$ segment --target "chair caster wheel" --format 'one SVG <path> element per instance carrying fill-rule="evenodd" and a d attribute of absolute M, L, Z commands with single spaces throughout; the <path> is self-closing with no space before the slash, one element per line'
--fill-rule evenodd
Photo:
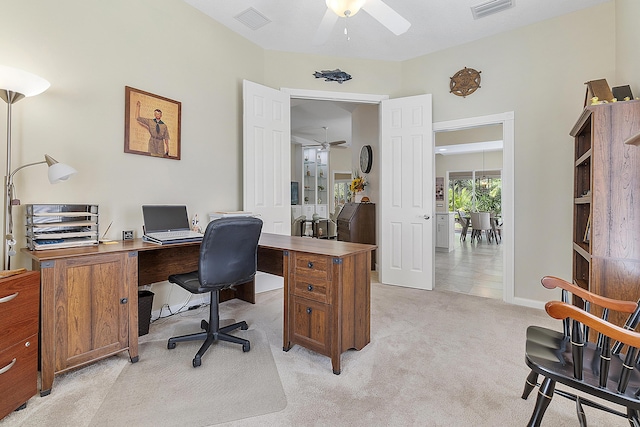
<path fill-rule="evenodd" d="M 193 360 L 193 367 L 195 368 L 199 366 L 201 366 L 201 359 L 199 357 L 195 357 Z"/>
<path fill-rule="evenodd" d="M 176 343 L 174 342 L 168 342 L 167 347 L 169 349 L 174 349 L 176 347 Z"/>
<path fill-rule="evenodd" d="M 250 350 L 250 344 L 248 343 L 244 344 L 243 345 L 243 352 L 249 352 Z"/>
<path fill-rule="evenodd" d="M 240 328 L 242 330 L 247 330 L 248 328 L 248 324 L 245 322 L 244 321 Z"/>

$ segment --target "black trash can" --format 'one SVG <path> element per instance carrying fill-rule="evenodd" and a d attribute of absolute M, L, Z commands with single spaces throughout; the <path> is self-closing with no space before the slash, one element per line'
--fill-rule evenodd
<path fill-rule="evenodd" d="M 140 336 L 148 334 L 150 325 L 153 301 L 154 293 L 147 290 L 138 291 L 138 335 Z"/>

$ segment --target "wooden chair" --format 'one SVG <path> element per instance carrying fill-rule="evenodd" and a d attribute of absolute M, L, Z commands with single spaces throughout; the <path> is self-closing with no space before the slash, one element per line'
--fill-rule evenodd
<path fill-rule="evenodd" d="M 550 316 L 563 321 L 562 332 L 531 325 L 527 330 L 525 360 L 531 371 L 526 381 L 522 398 L 527 399 L 534 387 L 539 386 L 537 401 L 528 426 L 539 426 L 546 410 L 555 394 L 574 400 L 580 426 L 587 426 L 584 405 L 627 418 L 631 426 L 640 427 L 640 375 L 638 371 L 640 333 L 634 331 L 640 319 L 640 310 L 637 302 L 615 300 L 599 296 L 561 279 L 547 276 L 542 279 L 542 285 L 549 289 L 562 288 L 562 301 L 551 301 L 546 304 L 545 309 Z M 607 321 L 612 311 L 630 315 L 624 327 L 619 327 Z M 570 292 L 578 303 L 582 300 L 583 309 L 569 303 Z M 606 406 L 606 402 L 626 408 L 626 413 L 621 412 L 613 406 Z M 556 384 L 561 384 L 570 390 L 556 389 Z M 536 383 L 539 375 L 545 377 L 541 384 Z M 592 331 L 597 335 L 590 340 Z M 599 317 L 589 312 L 601 313 Z M 594 398 L 601 399 L 597 403 Z"/>

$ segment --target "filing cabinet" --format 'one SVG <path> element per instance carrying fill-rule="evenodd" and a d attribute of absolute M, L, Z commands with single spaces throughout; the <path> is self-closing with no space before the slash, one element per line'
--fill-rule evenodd
<path fill-rule="evenodd" d="M 15 410 L 24 408 L 28 400 L 37 393 L 38 365 L 37 367 L 40 291 L 39 272 L 32 271 L 5 278 L 0 280 L 0 410 L 0 419 Z"/>
<path fill-rule="evenodd" d="M 295 251 L 288 252 L 285 270 L 285 321 L 283 350 L 288 351 L 295 343 L 323 355 L 331 357 L 333 373 L 340 374 L 340 354 L 351 348 L 359 350 L 370 341 L 370 280 L 371 258 L 368 250 L 364 252 L 352 253 L 341 257 Z"/>

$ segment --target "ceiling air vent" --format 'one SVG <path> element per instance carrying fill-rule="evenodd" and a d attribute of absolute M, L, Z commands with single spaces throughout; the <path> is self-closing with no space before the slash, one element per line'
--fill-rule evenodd
<path fill-rule="evenodd" d="M 236 19 L 251 29 L 256 30 L 261 27 L 271 22 L 271 21 L 262 14 L 253 8 L 251 7 L 244 11 L 234 17 Z"/>
<path fill-rule="evenodd" d="M 472 14 L 475 20 L 476 19 L 482 18 L 502 11 L 510 8 L 514 6 L 515 0 L 492 0 L 487 2 L 471 7 Z"/>

